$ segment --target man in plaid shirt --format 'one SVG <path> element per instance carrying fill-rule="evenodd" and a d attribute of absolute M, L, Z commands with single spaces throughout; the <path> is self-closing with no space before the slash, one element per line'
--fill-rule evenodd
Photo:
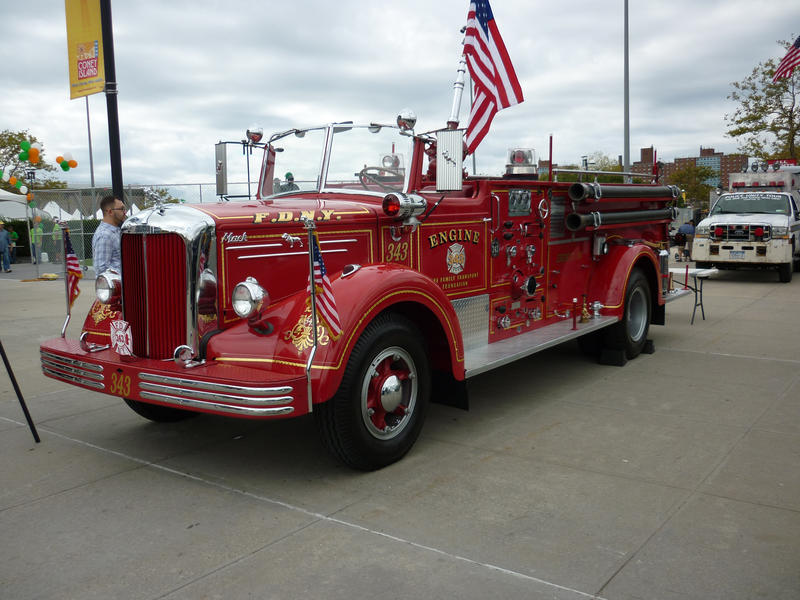
<path fill-rule="evenodd" d="M 102 220 L 92 238 L 92 248 L 95 273 L 98 275 L 109 269 L 113 269 L 121 274 L 121 256 L 120 252 L 121 238 L 121 231 L 120 227 L 126 217 L 125 213 L 126 209 L 124 203 L 112 195 L 104 197 L 99 204 L 102 214 Z"/>

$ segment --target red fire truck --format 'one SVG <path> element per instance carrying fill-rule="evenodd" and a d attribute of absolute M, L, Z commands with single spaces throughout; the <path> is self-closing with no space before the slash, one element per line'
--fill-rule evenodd
<path fill-rule="evenodd" d="M 510 151 L 507 172 L 494 176 L 467 176 L 463 171 L 462 130 L 414 133 L 414 118 L 405 113 L 396 125 L 337 123 L 276 133 L 265 142 L 257 192 L 252 199 L 195 205 L 163 204 L 131 216 L 122 226 L 122 271 L 101 273 L 96 280 L 97 299 L 85 321 L 80 339 L 55 338 L 40 345 L 44 375 L 123 399 L 135 412 L 154 421 L 176 421 L 200 412 L 252 419 L 291 418 L 313 413 L 324 443 L 342 462 L 365 471 L 400 460 L 418 438 L 431 400 L 466 407 L 466 382 L 471 378 L 574 338 L 605 363 L 621 364 L 653 348 L 648 336 L 650 324 L 665 324 L 665 302 L 675 296 L 667 289 L 668 230 L 678 189 L 656 183 L 626 184 L 570 183 L 538 180 L 530 150 Z"/>

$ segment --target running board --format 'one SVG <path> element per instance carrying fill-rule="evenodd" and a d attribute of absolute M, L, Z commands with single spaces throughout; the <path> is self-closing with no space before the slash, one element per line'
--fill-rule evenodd
<path fill-rule="evenodd" d="M 577 329 L 573 329 L 573 322 L 571 318 L 505 340 L 492 343 L 481 347 L 468 349 L 465 353 L 465 377 L 469 378 L 503 366 L 517 360 L 616 323 L 619 319 L 614 316 L 602 316 L 590 319 L 587 323 L 577 323 Z"/>

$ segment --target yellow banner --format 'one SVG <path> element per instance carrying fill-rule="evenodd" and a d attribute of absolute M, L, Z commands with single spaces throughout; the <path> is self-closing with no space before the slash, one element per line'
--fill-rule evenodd
<path fill-rule="evenodd" d="M 100 10 L 100 0 L 65 0 L 70 86 L 70 98 L 72 99 L 105 91 L 105 83 L 104 62 L 102 40 Z"/>

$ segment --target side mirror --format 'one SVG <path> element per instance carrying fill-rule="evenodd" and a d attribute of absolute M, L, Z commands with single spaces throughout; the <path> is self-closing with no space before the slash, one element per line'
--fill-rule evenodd
<path fill-rule="evenodd" d="M 226 145 L 223 141 L 215 145 L 215 163 L 216 185 L 216 195 L 221 196 L 225 196 L 228 194 L 227 179 L 227 168 Z"/>

